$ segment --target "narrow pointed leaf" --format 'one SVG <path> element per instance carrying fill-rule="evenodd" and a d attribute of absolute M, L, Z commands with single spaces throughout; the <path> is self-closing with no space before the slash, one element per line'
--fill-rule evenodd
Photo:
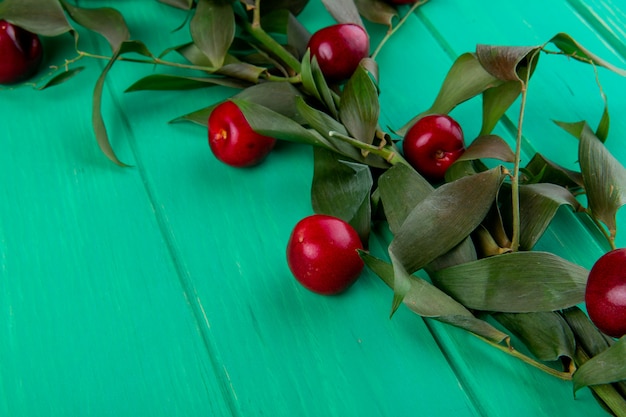
<path fill-rule="evenodd" d="M 362 26 L 364 26 L 358 10 L 353 0 L 322 0 L 322 2 L 333 18 L 339 23 L 353 23 Z"/>
<path fill-rule="evenodd" d="M 59 0 L 4 0 L 0 2 L 0 18 L 8 21 L 29 31 L 45 36 L 56 36 L 71 31 L 73 28 L 67 19 Z"/>
<path fill-rule="evenodd" d="M 319 146 L 332 150 L 333 148 L 327 140 L 316 132 L 305 128 L 290 118 L 259 104 L 240 99 L 231 100 L 240 108 L 253 130 L 261 134 L 283 140 L 315 146 Z"/>
<path fill-rule="evenodd" d="M 351 136 L 363 142 L 370 144 L 373 142 L 377 127 L 380 110 L 378 98 L 378 92 L 376 86 L 363 66 L 359 66 L 346 84 L 341 96 L 341 101 L 339 109 L 339 117 L 341 121 L 346 127 Z"/>
<path fill-rule="evenodd" d="M 503 83 L 484 69 L 474 53 L 465 53 L 457 58 L 448 72 L 444 80 L 437 96 L 430 108 L 416 116 L 397 132 L 402 135 L 420 118 L 424 115 L 437 113 L 440 114 L 447 114 L 459 104 L 476 96 L 488 89 Z"/>
<path fill-rule="evenodd" d="M 485 45 L 481 44 L 476 46 L 476 56 L 485 70 L 498 79 L 504 81 L 525 82 L 529 70 L 531 75 L 537 64 L 540 47 L 535 46 L 527 47 L 518 47 Z"/>
<path fill-rule="evenodd" d="M 410 213 L 391 242 L 390 249 L 410 273 L 419 270 L 438 257 L 446 253 L 461 242 L 482 222 L 493 203 L 504 177 L 501 168 L 497 167 L 488 171 L 459 179 L 451 183 L 444 184 L 419 203 Z"/>
<path fill-rule="evenodd" d="M 582 123 L 570 124 L 559 123 L 560 126 L 565 127 L 567 131 L 579 137 L 579 162 L 591 214 L 607 226 L 610 234 L 614 236 L 616 232 L 616 213 L 626 202 L 626 169 L 609 151 L 603 143 L 596 137 L 587 124 Z"/>
<path fill-rule="evenodd" d="M 246 88 L 249 84 L 235 80 L 218 77 L 187 77 L 168 74 L 153 74 L 140 79 L 127 88 L 125 92 L 147 91 L 145 90 L 156 91 L 190 90 L 218 86 L 216 85 L 238 88 Z"/>
<path fill-rule="evenodd" d="M 100 8 L 83 8 L 72 5 L 67 0 L 62 1 L 63 6 L 69 13 L 70 17 L 80 25 L 103 36 L 108 41 L 112 51 L 116 51 L 121 46 L 122 42 L 129 40 L 130 34 L 124 18 L 120 12 L 113 8 L 108 7 Z"/>
<path fill-rule="evenodd" d="M 577 306 L 575 306 L 564 310 L 561 314 L 567 322 L 569 326 L 575 333 L 580 347 L 590 356 L 595 356 L 604 351 L 614 343 L 613 339 L 600 332 L 597 327 L 593 324 L 588 316 Z"/>
<path fill-rule="evenodd" d="M 561 315 L 556 312 L 550 311 L 542 311 L 544 312 L 526 313 L 499 313 L 493 314 L 493 317 L 509 331 L 517 336 L 537 359 L 544 361 L 555 361 L 563 357 L 573 359 L 575 355 L 576 342 L 573 332 Z"/>
<path fill-rule="evenodd" d="M 548 183 L 531 184 L 521 185 L 519 189 L 520 201 L 520 248 L 523 250 L 531 250 L 542 236 L 547 229 L 560 207 L 564 206 L 568 206 L 575 211 L 579 210 L 580 204 L 569 190 L 559 185 Z M 506 223 L 511 225 L 511 200 L 510 189 L 507 189 L 507 193 L 503 195 L 501 211 Z"/>
<path fill-rule="evenodd" d="M 413 312 L 423 317 L 430 318 L 464 329 L 494 342 L 498 343 L 508 338 L 508 336 L 488 323 L 475 317 L 470 311 L 446 294 L 423 279 L 413 276 L 406 276 L 410 288 L 405 292 L 402 302 Z M 391 289 L 394 285 L 394 266 L 365 252 L 360 252 L 361 257 L 369 268 L 381 278 Z"/>
<path fill-rule="evenodd" d="M 340 156 L 336 153 L 316 146 L 314 150 L 314 173 L 311 190 L 312 207 L 315 213 L 331 215 L 340 218 L 352 225 L 359 234 L 363 243 L 367 243 L 370 231 L 371 215 L 370 193 L 373 182 L 370 169 L 367 165 L 342 161 Z"/>
<path fill-rule="evenodd" d="M 206 56 L 214 67 L 218 68 L 222 66 L 228 51 L 233 41 L 235 34 L 235 21 L 233 8 L 230 2 L 222 0 L 199 0 L 196 9 L 194 16 L 190 23 L 190 28 L 192 39 L 197 46 Z"/>
<path fill-rule="evenodd" d="M 516 81 L 509 81 L 499 85 L 488 89 L 483 92 L 483 117 L 480 135 L 481 136 L 490 134 L 500 119 L 520 95 L 522 87 L 522 84 Z"/>
<path fill-rule="evenodd" d="M 537 152 L 533 157 L 529 163 L 524 168 L 524 173 L 528 176 L 530 175 L 531 177 L 529 182 L 533 183 L 540 182 L 551 183 L 565 187 L 569 189 L 576 189 L 582 187 L 583 181 L 581 173 L 567 169 L 549 160 Z"/>
<path fill-rule="evenodd" d="M 622 76 L 626 76 L 626 70 L 617 67 L 594 54 L 577 42 L 569 35 L 565 33 L 558 33 L 549 41 L 563 52 L 569 56 L 579 60 L 606 68 Z"/>
<path fill-rule="evenodd" d="M 588 361 L 579 367 L 573 376 L 574 386 L 575 391 L 583 387 L 604 384 L 626 380 L 626 335 L 620 339 L 613 346 L 593 357 Z"/>
<path fill-rule="evenodd" d="M 398 17 L 398 13 L 397 9 L 386 2 L 381 0 L 354 0 L 361 16 L 371 22 L 385 25 L 391 28 L 393 23 L 394 18 Z"/>
<path fill-rule="evenodd" d="M 480 159 L 496 159 L 505 162 L 513 162 L 515 158 L 515 154 L 510 147 L 500 136 L 494 135 L 484 135 L 477 138 L 470 144 L 466 150 L 457 161 L 466 161 Z"/>
<path fill-rule="evenodd" d="M 518 313 L 559 310 L 583 302 L 588 270 L 550 253 L 535 251 L 531 252 L 517 252 L 480 259 L 476 261 L 440 270 L 431 277 L 436 285 L 468 308 L 477 310 Z"/>
<path fill-rule="evenodd" d="M 82 71 L 86 67 L 80 66 L 81 67 L 76 67 L 63 72 L 55 76 L 50 79 L 43 85 L 38 87 L 39 90 L 43 90 L 63 83 L 67 81 Z"/>

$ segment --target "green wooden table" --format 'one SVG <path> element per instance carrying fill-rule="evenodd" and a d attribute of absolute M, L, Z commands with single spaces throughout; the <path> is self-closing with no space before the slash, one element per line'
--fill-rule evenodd
<path fill-rule="evenodd" d="M 222 87 L 185 92 L 123 93 L 130 84 L 155 70 L 147 65 L 117 63 L 106 82 L 102 106 L 115 150 L 130 168 L 120 168 L 103 157 L 93 137 L 90 117 L 92 88 L 105 62 L 85 59 L 86 69 L 67 83 L 40 92 L 27 87 L 0 90 L 1 138 L 0 165 L 0 415 L 5 416 L 437 416 L 606 416 L 586 388 L 573 397 L 571 383 L 560 381 L 498 351 L 463 331 L 422 319 L 403 308 L 389 320 L 391 292 L 369 271 L 343 296 L 325 297 L 313 294 L 295 283 L 285 263 L 285 247 L 292 226 L 312 211 L 309 198 L 313 154 L 310 148 L 282 142 L 262 166 L 241 170 L 222 165 L 210 154 L 204 129 L 194 124 L 167 124 L 169 120 L 232 95 L 234 91 Z M 511 2 L 432 0 L 413 15 L 380 53 L 382 124 L 397 128 L 429 105 L 454 58 L 479 44 L 540 45 L 559 32 L 567 32 L 586 47 L 619 67 L 626 68 L 626 8 L 620 2 L 571 0 Z M 547 55 L 531 83 L 524 131 L 526 156 L 540 150 L 566 166 L 576 167 L 575 145 L 551 119 L 597 123 L 603 108 L 592 67 Z M 134 38 L 143 39 L 154 52 L 189 40 L 187 31 L 173 31 L 185 20 L 185 13 L 152 0 L 114 2 L 126 17 Z M 589 228 L 564 209 L 540 245 L 588 268 L 606 248 Z M 609 98 L 612 124 L 607 147 L 625 163 L 626 79 L 600 69 L 600 81 Z M 59 65 L 74 52 L 70 36 L 45 39 L 47 65 Z M 473 100 L 453 111 L 470 138 L 478 132 L 480 102 Z M 300 18 L 311 32 L 334 22 L 318 0 L 312 0 Z M 83 49 L 107 54 L 106 43 L 94 37 L 83 37 Z M 509 139 L 517 116 L 515 107 L 497 132 Z M 383 36 L 384 28 L 370 26 L 374 38 Z M 373 240 L 372 250 L 383 250 L 387 242 Z M 620 234 L 617 245 L 626 246 L 625 233 Z M 620 214 L 619 225 L 626 225 L 626 214 Z M 155 31 L 155 24 L 172 30 Z M 93 6 L 113 3 L 94 0 Z"/>

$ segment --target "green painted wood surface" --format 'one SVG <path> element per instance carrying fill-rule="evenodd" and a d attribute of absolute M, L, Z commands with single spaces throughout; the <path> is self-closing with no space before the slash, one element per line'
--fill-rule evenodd
<path fill-rule="evenodd" d="M 25 88 L 0 90 L 2 130 L 0 204 L 0 415 L 13 416 L 409 416 L 605 416 L 586 389 L 573 398 L 570 384 L 548 376 L 484 345 L 471 335 L 435 322 L 424 321 L 402 308 L 391 321 L 388 317 L 391 295 L 382 282 L 368 272 L 345 295 L 323 298 L 296 285 L 285 264 L 284 251 L 290 230 L 299 219 L 311 213 L 309 189 L 312 172 L 311 149 L 282 143 L 261 167 L 242 170 L 226 167 L 211 157 L 203 128 L 187 124 L 167 124 L 168 120 L 233 94 L 226 87 L 182 93 L 123 93 L 124 89 L 154 68 L 130 63 L 116 64 L 107 81 L 103 107 L 118 157 L 134 166 L 122 170 L 101 156 L 90 131 L 91 90 L 103 62 L 87 62 L 87 69 L 70 82 L 43 92 Z M 539 45 L 561 30 L 618 66 L 626 67 L 625 7 L 612 1 L 530 1 L 520 4 L 432 0 L 411 17 L 380 54 L 382 124 L 396 128 L 430 104 L 453 58 L 482 44 Z M 575 145 L 550 119 L 598 121 L 602 106 L 591 68 L 558 57 L 544 56 L 531 85 L 525 128 L 527 158 L 536 149 L 566 165 L 575 166 Z M 124 12 L 135 38 L 145 40 L 154 52 L 187 40 L 188 33 L 153 29 L 167 11 L 169 18 L 157 24 L 174 30 L 186 15 L 154 1 L 138 0 L 114 4 Z M 605 250 L 585 225 L 564 210 L 539 245 L 588 267 Z M 622 138 L 626 137 L 625 80 L 601 69 L 600 76 L 613 116 L 608 146 L 622 161 L 626 161 Z M 470 101 L 454 111 L 470 137 L 478 131 L 479 101 Z M 333 22 L 319 1 L 313 0 L 301 17 L 311 31 Z M 71 52 L 71 38 L 46 39 L 48 64 L 60 64 Z M 100 39 L 82 37 L 83 49 L 106 53 L 106 47 Z M 497 131 L 511 140 L 510 127 L 504 122 Z M 371 249 L 383 252 L 386 242 L 374 239 Z M 371 26 L 373 39 L 381 39 L 384 29 Z M 626 214 L 620 212 L 620 225 L 626 224 Z M 617 244 L 626 245 L 623 232 Z M 507 117 L 515 123 L 515 109 Z"/>

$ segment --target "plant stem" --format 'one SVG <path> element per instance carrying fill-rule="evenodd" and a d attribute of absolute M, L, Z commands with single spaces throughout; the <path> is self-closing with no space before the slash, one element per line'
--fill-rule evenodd
<path fill-rule="evenodd" d="M 246 20 L 242 20 L 242 23 L 245 30 L 296 73 L 300 73 L 301 67 L 300 61 L 290 53 L 279 43 L 273 38 L 261 27 L 260 20 L 260 0 L 255 0 L 255 7 L 253 11 L 253 20 L 252 24 Z"/>
<path fill-rule="evenodd" d="M 335 131 L 331 131 L 327 134 L 331 137 L 337 138 L 344 142 L 348 143 L 359 149 L 381 157 L 391 164 L 394 165 L 398 163 L 403 163 L 407 164 L 406 160 L 397 152 L 390 147 L 384 146 L 380 147 L 368 144 Z"/>
<path fill-rule="evenodd" d="M 383 46 L 407 20 L 410 15 L 420 6 L 428 2 L 428 0 L 420 0 L 413 4 L 407 12 L 401 19 L 395 27 L 391 27 L 387 32 L 383 38 L 379 43 L 374 51 L 370 57 L 375 60 L 377 56 L 380 52 Z"/>
<path fill-rule="evenodd" d="M 500 344 L 496 343 L 476 334 L 472 333 L 472 334 L 491 346 L 532 366 L 550 375 L 558 378 L 564 380 L 571 380 L 572 374 L 568 372 L 559 371 L 544 364 L 518 351 L 510 346 L 504 346 Z"/>
<path fill-rule="evenodd" d="M 615 387 L 609 384 L 604 384 L 600 385 L 588 386 L 604 403 L 617 417 L 626 417 L 626 400 L 615 388 Z M 577 365 L 579 366 L 586 362 L 590 359 L 589 355 L 579 346 L 575 351 Z"/>

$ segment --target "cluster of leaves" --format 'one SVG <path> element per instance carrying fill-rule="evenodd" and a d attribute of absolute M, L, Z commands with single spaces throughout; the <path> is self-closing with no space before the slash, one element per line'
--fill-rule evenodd
<path fill-rule="evenodd" d="M 0 17 L 47 37 L 73 32 L 80 59 L 90 54 L 79 50 L 77 25 L 106 37 L 113 52 L 94 89 L 93 114 L 94 131 L 101 149 L 113 161 L 121 165 L 110 145 L 100 111 L 100 98 L 107 73 L 115 62 L 123 60 L 170 66 L 195 72 L 191 75 L 153 74 L 137 81 L 127 91 L 156 90 L 186 90 L 224 84 L 241 90 L 230 99 L 239 106 L 252 128 L 261 134 L 314 147 L 314 172 L 311 194 L 313 211 L 344 219 L 356 228 L 365 243 L 373 231 L 383 233 L 390 241 L 386 256 L 379 258 L 364 250 L 361 255 L 367 266 L 393 290 L 392 313 L 403 304 L 418 315 L 465 329 L 488 343 L 561 378 L 573 379 L 575 390 L 589 385 L 602 405 L 616 415 L 626 415 L 626 339 L 615 340 L 600 333 L 581 310 L 588 270 L 552 253 L 532 250 L 562 205 L 591 218 L 614 246 L 617 210 L 626 203 L 626 171 L 604 146 L 610 126 L 607 107 L 595 131 L 585 122 L 557 123 L 578 139 L 579 172 L 566 169 L 537 153 L 524 168 L 520 166 L 520 140 L 528 84 L 538 65 L 539 56 L 546 52 L 565 56 L 626 75 L 581 46 L 570 35 L 559 33 L 544 44 L 531 47 L 507 47 L 483 45 L 456 58 L 431 106 L 395 132 L 385 132 L 379 125 L 380 108 L 377 65 L 374 58 L 364 59 L 347 83 L 331 86 L 306 48 L 310 34 L 296 18 L 308 0 L 263 0 L 224 1 L 220 0 L 160 0 L 189 12 L 190 41 L 155 55 L 140 41 L 132 40 L 122 14 L 111 8 L 89 9 L 65 0 L 5 0 L 0 3 Z M 413 123 L 426 114 L 447 113 L 473 97 L 482 97 L 482 128 L 461 159 L 450 168 L 444 184 L 430 184 L 403 159 L 396 143 Z M 373 23 L 387 25 L 391 35 L 403 22 L 397 9 L 381 0 L 323 1 L 327 9 L 338 22 L 363 24 L 362 17 Z M 518 99 L 522 103 L 515 148 L 491 132 Z M 215 104 L 174 119 L 205 125 Z M 44 88 L 65 81 L 81 69 L 77 67 L 50 78 Z M 510 346 L 511 335 L 526 345 L 533 357 L 519 353 Z M 163 60 L 169 53 L 177 53 L 184 62 Z M 564 371 L 548 365 L 560 361 L 566 365 Z M 584 206 L 575 195 L 586 193 Z"/>

